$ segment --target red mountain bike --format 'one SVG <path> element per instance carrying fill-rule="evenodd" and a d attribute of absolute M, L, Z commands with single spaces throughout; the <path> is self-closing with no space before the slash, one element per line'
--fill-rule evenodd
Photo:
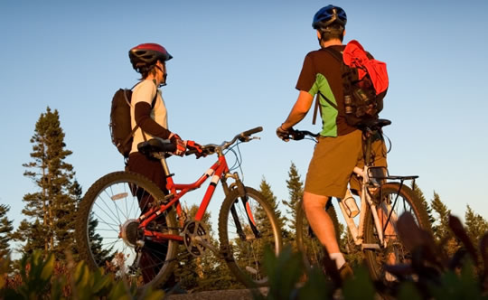
<path fill-rule="evenodd" d="M 189 184 L 181 184 L 175 183 L 164 158 L 167 153 L 173 151 L 174 146 L 157 139 L 152 139 L 139 145 L 139 151 L 160 158 L 167 176 L 167 187 L 169 194 L 165 193 L 149 180 L 139 174 L 128 172 L 116 172 L 103 176 L 90 187 L 80 204 L 76 224 L 76 235 L 78 248 L 81 256 L 91 268 L 103 267 L 119 276 L 125 276 L 140 287 L 144 287 L 150 284 L 162 285 L 172 273 L 178 259 L 178 245 L 183 244 L 191 255 L 198 257 L 207 249 L 211 250 L 226 263 L 237 279 L 249 287 L 264 286 L 268 281 L 263 269 L 264 249 L 269 247 L 275 254 L 279 253 L 282 247 L 281 231 L 273 208 L 258 191 L 244 185 L 237 173 L 231 173 L 225 155 L 229 150 L 237 154 L 233 149 L 241 143 L 252 141 L 251 135 L 263 130 L 259 127 L 238 134 L 229 142 L 224 142 L 220 145 L 212 144 L 201 146 L 205 154 L 217 154 L 217 160 L 196 182 Z M 225 195 L 219 214 L 218 225 L 220 245 L 214 246 L 209 235 L 209 230 L 202 220 L 219 181 L 221 182 Z M 188 216 L 182 208 L 180 200 L 187 192 L 200 188 L 210 178 L 210 182 L 195 217 Z"/>

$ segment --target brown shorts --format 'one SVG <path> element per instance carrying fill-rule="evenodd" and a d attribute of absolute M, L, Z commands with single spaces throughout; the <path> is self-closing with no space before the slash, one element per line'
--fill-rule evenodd
<path fill-rule="evenodd" d="M 321 137 L 319 138 L 310 163 L 306 178 L 304 191 L 323 196 L 343 198 L 352 173 L 355 166 L 362 166 L 362 132 L 358 129 L 346 135 L 335 137 Z"/>

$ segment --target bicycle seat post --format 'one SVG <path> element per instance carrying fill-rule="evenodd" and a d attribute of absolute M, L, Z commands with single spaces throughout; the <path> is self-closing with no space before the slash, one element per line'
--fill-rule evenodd
<path fill-rule="evenodd" d="M 163 156 L 160 160 L 163 168 L 164 174 L 165 172 L 166 177 L 173 177 L 171 176 L 175 175 L 170 173 L 168 165 L 165 158 Z"/>
<path fill-rule="evenodd" d="M 373 138 L 376 133 L 368 128 L 369 129 L 362 134 L 366 135 L 366 147 L 364 155 L 364 162 L 366 166 L 370 166 L 371 164 L 371 147 Z"/>

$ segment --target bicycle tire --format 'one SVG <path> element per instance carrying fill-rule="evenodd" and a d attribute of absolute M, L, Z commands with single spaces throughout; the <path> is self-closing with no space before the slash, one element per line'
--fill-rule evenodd
<path fill-rule="evenodd" d="M 381 187 L 382 207 L 385 208 L 384 203 L 396 204 L 392 208 L 395 213 L 396 221 L 394 216 L 387 222 L 392 222 L 393 226 L 389 226 L 390 229 L 384 230 L 383 234 L 386 238 L 389 245 L 386 247 L 381 247 L 380 250 L 368 249 L 364 249 L 365 258 L 371 277 L 375 281 L 380 281 L 386 284 L 397 282 L 395 278 L 386 274 L 383 265 L 389 264 L 407 263 L 410 259 L 410 253 L 406 250 L 397 234 L 395 223 L 404 212 L 410 212 L 421 229 L 431 232 L 431 226 L 426 209 L 410 188 L 404 185 L 400 188 L 400 183 L 386 183 Z M 369 206 L 368 206 L 365 217 L 364 240 L 364 244 L 379 244 L 379 240 L 375 224 Z"/>
<path fill-rule="evenodd" d="M 142 233 L 138 229 L 138 218 L 141 213 L 137 196 L 142 197 L 150 196 L 154 199 L 163 199 L 165 195 L 153 182 L 139 174 L 128 172 L 115 172 L 103 176 L 91 186 L 79 204 L 75 233 L 77 246 L 80 256 L 92 270 L 103 266 L 107 272 L 115 273 L 115 276 L 128 278 L 129 282 L 143 288 L 149 285 L 160 286 L 167 280 L 172 273 L 175 266 L 178 242 L 174 241 L 157 242 L 141 237 Z M 155 222 L 150 226 L 158 226 L 157 230 L 162 230 L 171 234 L 178 234 L 174 209 L 169 209 Z M 139 264 L 135 245 L 141 240 L 145 242 Z"/>
<path fill-rule="evenodd" d="M 268 246 L 277 256 L 282 248 L 282 243 L 281 228 L 279 227 L 277 219 L 273 209 L 259 192 L 249 187 L 245 187 L 246 196 L 242 198 L 236 188 L 224 200 L 221 207 L 219 217 L 219 235 L 221 251 L 229 268 L 236 278 L 246 286 L 250 288 L 264 286 L 268 285 L 268 279 L 264 271 L 264 252 Z M 254 222 L 248 218 L 246 211 L 247 207 L 251 209 Z M 251 224 L 255 224 L 259 234 L 253 234 Z M 239 236 L 238 230 L 239 226 L 243 229 L 242 232 L 245 236 Z"/>
<path fill-rule="evenodd" d="M 303 201 L 300 201 L 297 206 L 296 211 L 296 241 L 298 249 L 302 255 L 305 268 L 308 274 L 312 269 L 317 268 L 325 275 L 327 274 L 324 262 L 325 248 L 317 238 L 309 224 L 303 208 Z M 335 229 L 336 237 L 338 244 L 340 244 L 340 240 L 339 223 L 337 215 L 331 198 L 325 208 L 331 219 Z"/>

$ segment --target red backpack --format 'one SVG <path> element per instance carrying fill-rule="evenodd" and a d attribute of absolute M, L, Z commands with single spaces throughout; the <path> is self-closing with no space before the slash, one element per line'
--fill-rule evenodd
<path fill-rule="evenodd" d="M 386 94 L 388 86 L 388 75 L 385 63 L 374 59 L 365 52 L 363 47 L 359 42 L 352 40 L 346 46 L 343 53 L 330 48 L 324 48 L 329 53 L 342 64 L 341 70 L 342 74 L 344 98 L 344 104 L 346 116 L 346 120 L 349 125 L 356 127 L 365 121 L 378 118 L 378 114 L 383 108 L 383 99 Z M 315 124 L 316 113 L 319 105 L 319 97 L 321 96 L 332 106 L 337 109 L 337 105 L 328 99 L 319 91 L 317 98 L 317 103 L 314 114 L 313 123 Z"/>

